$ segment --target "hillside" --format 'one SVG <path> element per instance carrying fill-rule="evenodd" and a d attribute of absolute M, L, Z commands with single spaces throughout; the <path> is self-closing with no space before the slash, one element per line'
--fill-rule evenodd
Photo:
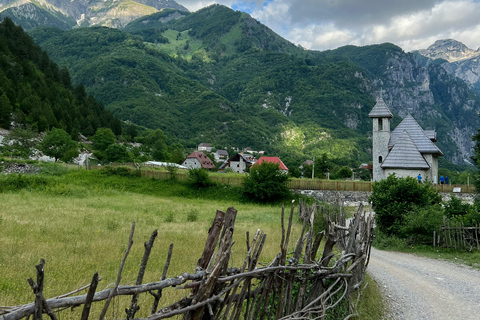
<path fill-rule="evenodd" d="M 60 68 L 35 44 L 30 36 L 23 31 L 21 27 L 15 26 L 10 19 L 5 19 L 0 25 L 0 127 L 8 129 L 12 123 L 27 125 L 40 132 L 56 127 L 65 129 L 73 138 L 78 139 L 78 134 L 93 135 L 98 127 L 107 127 L 112 129 L 115 133 L 120 134 L 122 130 L 120 121 L 114 118 L 111 113 L 104 110 L 103 105 L 98 102 L 91 96 L 86 94 L 84 87 L 80 85 L 74 87 L 71 83 L 70 75 L 66 68 Z"/>
<path fill-rule="evenodd" d="M 229 146 L 246 147 L 273 152 L 304 160 L 325 152 L 333 157 L 370 161 L 370 139 L 371 121 L 368 116 L 381 87 L 385 91 L 384 98 L 396 114 L 396 124 L 410 111 L 425 129 L 438 131 L 439 145 L 448 160 L 459 164 L 470 157 L 471 137 L 478 127 L 477 113 L 480 108 L 479 101 L 462 81 L 443 73 L 434 65 L 427 68 L 419 64 L 414 56 L 391 44 L 357 47 L 350 46 L 324 52 L 309 51 L 293 45 L 247 15 L 217 4 L 192 13 L 175 10 L 166 10 L 134 21 L 121 30 L 102 28 L 87 28 L 65 31 L 44 28 L 30 31 L 34 38 L 59 64 L 69 68 L 74 83 L 83 83 L 87 90 L 121 118 L 152 128 L 160 128 L 167 134 L 192 147 L 201 142 L 209 142 L 219 147 Z"/>

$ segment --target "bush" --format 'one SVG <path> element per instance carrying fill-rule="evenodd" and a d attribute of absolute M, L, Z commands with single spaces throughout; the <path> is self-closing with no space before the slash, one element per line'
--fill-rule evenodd
<path fill-rule="evenodd" d="M 263 162 L 259 165 L 255 165 L 251 167 L 250 172 L 243 182 L 243 195 L 248 199 L 263 202 L 272 202 L 284 199 L 291 194 L 286 184 L 289 178 L 288 175 L 283 172 L 279 169 L 279 164 L 267 162 Z"/>
<path fill-rule="evenodd" d="M 381 231 L 389 235 L 398 234 L 404 222 L 405 217 L 409 212 L 425 208 L 432 205 L 441 203 L 441 197 L 438 192 L 433 189 L 430 184 L 419 184 L 416 179 L 411 177 L 403 178 L 398 178 L 393 174 L 386 179 L 373 183 L 372 188 L 372 194 L 369 199 L 372 203 L 372 207 L 376 214 L 376 224 Z"/>
<path fill-rule="evenodd" d="M 433 232 L 435 231 L 439 232 L 443 222 L 443 208 L 438 204 L 433 206 L 429 206 L 422 209 L 410 211 L 405 215 L 403 224 L 400 229 L 400 236 L 404 238 L 409 238 L 411 243 L 420 244 L 429 244 L 432 242 Z"/>
<path fill-rule="evenodd" d="M 190 169 L 188 172 L 188 177 L 187 179 L 190 184 L 195 187 L 200 188 L 205 188 L 213 186 L 217 185 L 216 184 L 216 183 L 210 179 L 208 172 L 208 171 L 202 168 L 197 168 L 195 169 Z"/>
<path fill-rule="evenodd" d="M 198 210 L 194 209 L 189 212 L 188 212 L 187 216 L 187 220 L 188 222 L 192 222 L 197 221 L 198 217 Z"/>

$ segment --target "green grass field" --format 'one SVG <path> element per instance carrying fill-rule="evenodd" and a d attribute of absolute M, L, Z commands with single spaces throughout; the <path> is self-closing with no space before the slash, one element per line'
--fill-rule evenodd
<path fill-rule="evenodd" d="M 173 277 L 185 272 L 193 272 L 203 249 L 208 231 L 217 209 L 225 211 L 229 206 L 234 206 L 238 211 L 235 229 L 232 264 L 240 267 L 246 253 L 245 234 L 248 230 L 252 238 L 257 229 L 262 229 L 267 235 L 267 242 L 261 259 L 267 263 L 278 253 L 281 234 L 280 222 L 281 205 L 270 206 L 247 204 L 231 200 L 231 195 L 225 200 L 206 199 L 199 193 L 183 197 L 173 196 L 174 190 L 162 190 L 154 188 L 168 188 L 168 183 L 145 179 L 114 177 L 101 177 L 99 173 L 80 171 L 57 177 L 47 177 L 47 186 L 40 189 L 0 192 L 0 227 L 2 231 L 0 239 L 0 307 L 33 302 L 34 296 L 26 280 L 31 277 L 35 278 L 35 266 L 43 257 L 46 261 L 45 296 L 49 298 L 74 290 L 90 282 L 93 273 L 98 271 L 102 279 L 98 290 L 105 288 L 115 282 L 119 265 L 125 249 L 132 222 L 136 223 L 134 245 L 125 265 L 121 284 L 133 284 L 136 278 L 139 264 L 143 255 L 143 243 L 148 240 L 154 229 L 159 231 L 143 282 L 159 281 L 170 243 L 174 243 L 173 258 L 167 277 Z M 185 290 L 168 289 L 164 293 L 163 305 L 190 293 Z M 139 316 L 147 316 L 152 300 L 151 295 L 142 295 Z M 296 224 L 293 231 L 293 240 L 298 236 L 300 225 Z M 177 185 L 177 192 L 186 193 L 182 185 Z M 139 192 L 130 191 L 136 183 Z M 80 317 L 74 310 L 72 319 Z M 171 189 L 175 189 L 175 184 L 170 184 Z M 197 221 L 188 221 L 197 216 Z"/>
<path fill-rule="evenodd" d="M 204 247 L 209 228 L 217 210 L 226 211 L 231 205 L 238 210 L 235 228 L 232 266 L 241 266 L 246 252 L 245 233 L 250 231 L 250 240 L 258 229 L 262 229 L 268 236 L 261 260 L 268 264 L 279 251 L 281 235 L 281 204 L 263 205 L 241 202 L 241 188 L 220 186 L 203 190 L 190 188 L 186 183 L 107 174 L 101 171 L 69 170 L 65 174 L 65 168 L 52 167 L 45 171 L 49 175 L 31 176 L 0 176 L 0 297 L 0 306 L 10 306 L 33 302 L 34 296 L 26 280 L 31 277 L 35 279 L 35 266 L 42 258 L 46 259 L 44 296 L 48 299 L 74 290 L 89 283 L 95 271 L 102 277 L 97 292 L 114 285 L 121 259 L 125 251 L 132 222 L 136 223 L 134 244 L 124 268 L 121 284 L 133 284 L 136 279 L 139 265 L 144 252 L 143 243 L 148 240 L 154 229 L 158 229 L 158 236 L 153 248 L 143 283 L 158 281 L 162 273 L 169 245 L 174 242 L 173 257 L 167 277 L 173 277 L 185 272 L 193 272 Z M 124 317 L 123 309 L 129 306 L 130 297 L 115 298 L 106 317 Z M 188 290 L 168 288 L 164 291 L 160 305 L 164 306 L 189 294 Z M 139 304 L 141 308 L 136 317 L 147 317 L 154 297 L 142 293 Z M 61 314 L 62 319 L 79 319 L 82 307 Z M 301 230 L 301 226 L 295 217 L 291 244 L 292 249 Z M 104 303 L 95 303 L 92 317 L 98 317 Z"/>

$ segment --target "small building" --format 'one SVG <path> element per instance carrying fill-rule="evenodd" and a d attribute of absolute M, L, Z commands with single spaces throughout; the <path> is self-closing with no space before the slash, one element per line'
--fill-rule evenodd
<path fill-rule="evenodd" d="M 373 133 L 372 137 L 373 147 L 373 181 L 379 181 L 386 178 L 391 174 L 396 174 L 397 177 L 411 177 L 416 178 L 419 174 L 425 179 L 437 184 L 438 170 L 438 157 L 443 155 L 439 148 L 433 143 L 436 142 L 436 132 L 431 130 L 425 132 L 409 113 L 398 126 L 391 133 L 390 128 L 390 122 L 393 116 L 381 96 L 374 107 L 368 115 L 373 121 Z"/>
<path fill-rule="evenodd" d="M 313 166 L 314 163 L 313 160 L 307 160 L 303 162 L 302 165 L 303 166 L 307 165 L 312 166 Z"/>
<path fill-rule="evenodd" d="M 202 168 L 207 169 L 211 169 L 215 168 L 215 165 L 211 159 L 202 152 L 198 151 L 195 151 L 188 155 L 181 165 L 186 167 L 189 169 Z"/>
<path fill-rule="evenodd" d="M 279 164 L 279 169 L 284 171 L 288 173 L 288 169 L 282 161 L 277 157 L 266 157 L 264 156 L 259 158 L 255 165 L 258 165 L 262 163 L 263 162 L 268 162 L 275 163 Z"/>
<path fill-rule="evenodd" d="M 257 161 L 255 157 L 254 156 L 249 154 L 238 153 L 226 161 L 220 166 L 219 171 L 224 171 L 229 168 L 234 172 L 240 173 L 244 173 L 246 169 L 252 166 Z"/>
<path fill-rule="evenodd" d="M 153 161 L 148 161 L 143 163 L 144 166 L 155 167 L 175 167 L 179 169 L 188 169 L 187 167 L 180 165 L 176 163 L 163 162 Z"/>
<path fill-rule="evenodd" d="M 209 143 L 200 143 L 197 148 L 198 151 L 204 151 L 211 152 L 212 148 L 211 144 Z"/>
<path fill-rule="evenodd" d="M 223 160 L 224 161 L 228 159 L 228 152 L 225 150 L 218 150 L 214 153 L 215 161 L 219 162 Z"/>

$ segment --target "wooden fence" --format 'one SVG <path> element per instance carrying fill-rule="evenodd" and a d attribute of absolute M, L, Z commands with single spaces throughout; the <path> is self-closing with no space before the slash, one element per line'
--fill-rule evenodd
<path fill-rule="evenodd" d="M 53 320 L 60 319 L 60 310 L 76 307 L 83 305 L 81 320 L 92 318 L 104 319 L 113 297 L 123 295 L 131 296 L 130 306 L 125 309 L 125 317 L 118 314 L 112 318 L 134 319 L 139 308 L 138 299 L 141 294 L 151 293 L 153 300 L 149 320 L 162 319 L 180 315 L 186 320 L 215 319 L 322 319 L 351 293 L 361 287 L 369 260 L 371 244 L 373 237 L 373 217 L 365 214 L 361 205 L 356 216 L 347 227 L 344 212 L 333 214 L 328 208 L 320 210 L 326 220 L 326 229 L 317 233 L 314 229 L 314 219 L 318 211 L 316 206 L 299 205 L 299 214 L 303 221 L 303 228 L 297 241 L 291 241 L 294 206 L 293 201 L 288 219 L 283 206 L 281 217 L 282 238 L 280 245 L 280 251 L 270 263 L 259 267 L 259 258 L 266 240 L 266 235 L 259 229 L 251 239 L 247 231 L 246 237 L 247 253 L 241 266 L 228 268 L 233 243 L 232 239 L 237 211 L 230 207 L 226 213 L 218 210 L 208 234 L 205 246 L 194 273 L 184 273 L 174 278 L 165 279 L 172 256 L 173 244 L 169 249 L 161 280 L 157 282 L 142 284 L 143 277 L 152 248 L 157 235 L 156 229 L 147 242 L 135 285 L 120 285 L 123 267 L 133 243 L 135 224 L 132 225 L 127 247 L 121 261 L 116 282 L 112 288 L 96 292 L 99 276 L 95 273 L 90 285 L 59 297 L 47 299 L 43 296 L 44 271 L 45 261 L 36 266 L 38 280 L 29 279 L 35 298 L 34 303 L 13 307 L 0 307 L 0 320 L 16 320 L 33 315 L 34 320 L 40 320 L 44 312 Z M 159 308 L 162 292 L 173 288 L 186 290 L 184 298 L 172 304 Z M 90 317 L 91 304 L 105 301 L 101 314 Z M 323 253 L 319 249 L 322 238 L 326 238 Z M 87 294 L 71 296 L 87 289 Z M 333 250 L 336 243 L 342 250 Z"/>
<path fill-rule="evenodd" d="M 301 190 L 321 190 L 344 191 L 359 191 L 372 192 L 372 182 L 368 181 L 352 181 L 309 179 L 292 179 L 287 182 L 287 184 L 290 189 Z M 475 193 L 476 191 L 474 185 L 433 185 L 434 189 L 440 192 L 451 193 Z M 141 176 L 150 178 L 161 179 L 168 179 L 172 177 L 171 172 L 146 169 L 143 166 L 139 169 Z M 225 185 L 241 186 L 243 182 L 243 177 L 232 177 L 210 176 L 211 179 L 217 183 Z M 175 178 L 181 181 L 186 181 L 188 176 L 186 173 L 179 173 L 175 173 Z M 138 169 L 133 163 L 121 164 L 112 163 L 111 166 L 117 167 L 120 166 L 125 166 Z M 92 169 L 98 169 L 102 167 L 92 167 Z"/>
<path fill-rule="evenodd" d="M 474 227 L 465 227 L 463 223 L 459 221 L 450 221 L 444 216 L 442 229 L 440 234 L 436 236 L 434 234 L 434 247 L 436 243 L 448 248 L 472 250 L 480 250 L 480 224 L 478 224 Z"/>

